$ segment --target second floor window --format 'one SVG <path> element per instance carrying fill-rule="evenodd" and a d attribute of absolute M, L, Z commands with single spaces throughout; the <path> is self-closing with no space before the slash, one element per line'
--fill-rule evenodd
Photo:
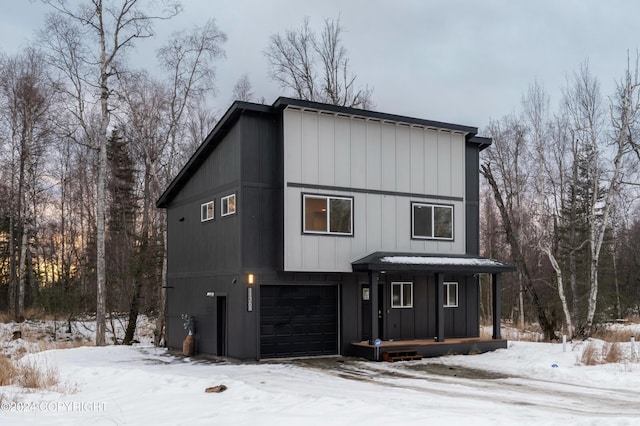
<path fill-rule="evenodd" d="M 324 196 L 303 194 L 303 233 L 309 233 L 324 234 L 353 235 L 353 198 Z"/>
<path fill-rule="evenodd" d="M 412 203 L 412 238 L 417 239 L 428 239 L 453 240 L 453 206 L 447 205 L 440 205 L 417 203 Z"/>
<path fill-rule="evenodd" d="M 236 211 L 236 198 L 235 194 L 231 194 L 233 195 L 226 196 L 221 199 L 221 216 L 226 216 L 234 214 Z"/>
<path fill-rule="evenodd" d="M 201 204 L 201 222 L 209 221 L 210 220 L 214 219 L 214 201 L 209 201 L 209 202 Z"/>

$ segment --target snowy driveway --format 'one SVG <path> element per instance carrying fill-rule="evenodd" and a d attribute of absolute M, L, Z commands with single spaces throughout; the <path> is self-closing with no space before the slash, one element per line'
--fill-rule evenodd
<path fill-rule="evenodd" d="M 7 399 L 30 408 L 22 411 L 4 409 L 0 416 L 0 424 L 81 425 L 322 425 L 392 425 L 421 424 L 527 425 L 586 424 L 627 425 L 640 424 L 640 363 L 628 362 L 590 367 L 579 365 L 580 344 L 563 353 L 559 345 L 511 342 L 508 349 L 480 355 L 446 357 L 399 363 L 377 363 L 345 358 L 334 358 L 252 363 L 216 362 L 171 356 L 163 350 L 150 347 L 88 347 L 49 351 L 26 357 L 40 364 L 56 367 L 65 386 L 58 391 L 25 392 L 14 388 L 0 388 Z M 223 384 L 229 389 L 221 393 L 204 393 L 205 388 Z"/>

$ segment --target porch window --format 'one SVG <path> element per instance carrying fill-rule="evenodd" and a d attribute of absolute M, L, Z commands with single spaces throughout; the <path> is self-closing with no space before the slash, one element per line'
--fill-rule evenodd
<path fill-rule="evenodd" d="M 392 308 L 412 308 L 413 306 L 412 290 L 413 284 L 412 282 L 391 282 L 392 296 Z"/>
<path fill-rule="evenodd" d="M 209 201 L 209 202 L 201 204 L 201 222 L 209 221 L 210 220 L 214 219 L 214 201 Z"/>
<path fill-rule="evenodd" d="M 453 240 L 453 206 L 449 205 L 439 205 L 419 203 L 412 203 L 412 238 L 417 239 L 426 239 Z"/>
<path fill-rule="evenodd" d="M 303 194 L 303 233 L 347 235 L 353 235 L 353 214 L 352 210 L 353 202 L 353 198 L 322 196 Z"/>
<path fill-rule="evenodd" d="M 230 195 L 226 196 L 221 199 L 221 216 L 226 216 L 234 214 L 236 211 L 236 197 L 234 193 Z"/>
<path fill-rule="evenodd" d="M 458 282 L 444 282 L 444 307 L 458 307 Z"/>

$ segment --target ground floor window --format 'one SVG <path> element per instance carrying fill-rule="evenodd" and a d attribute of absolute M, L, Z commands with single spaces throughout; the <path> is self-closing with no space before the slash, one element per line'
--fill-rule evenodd
<path fill-rule="evenodd" d="M 444 307 L 458 307 L 458 282 L 444 282 Z"/>
<path fill-rule="evenodd" d="M 413 308 L 412 293 L 413 282 L 391 282 L 392 296 L 392 308 Z"/>

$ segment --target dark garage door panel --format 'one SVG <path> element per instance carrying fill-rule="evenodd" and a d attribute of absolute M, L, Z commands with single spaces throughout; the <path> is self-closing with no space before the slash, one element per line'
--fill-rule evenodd
<path fill-rule="evenodd" d="M 289 357 L 317 355 L 332 355 L 338 353 L 338 307 L 337 286 L 307 286 L 261 286 L 260 291 L 260 299 L 261 341 L 260 346 L 261 358 Z"/>

